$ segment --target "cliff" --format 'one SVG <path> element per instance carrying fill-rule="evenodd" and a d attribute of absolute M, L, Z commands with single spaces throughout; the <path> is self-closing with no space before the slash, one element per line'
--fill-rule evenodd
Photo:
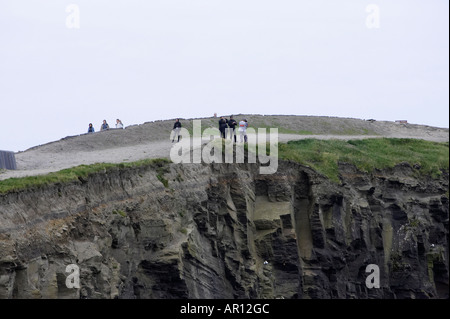
<path fill-rule="evenodd" d="M 280 161 L 277 174 L 260 176 L 258 164 L 161 164 L 159 168 L 151 165 L 112 168 L 69 183 L 62 183 L 0 194 L 0 298 L 448 298 L 449 267 L 448 258 L 448 175 L 444 173 L 440 179 L 417 178 L 410 164 L 401 164 L 392 169 L 378 170 L 370 174 L 361 172 L 351 165 L 341 164 L 339 168 L 341 184 L 335 183 L 308 167 L 290 161 Z M 367 288 L 365 269 L 371 263 L 380 268 L 380 288 Z M 66 266 L 76 264 L 80 272 L 80 288 L 67 288 Z"/>

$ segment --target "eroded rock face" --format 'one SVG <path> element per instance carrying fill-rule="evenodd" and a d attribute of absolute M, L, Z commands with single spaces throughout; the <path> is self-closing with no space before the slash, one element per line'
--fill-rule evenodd
<path fill-rule="evenodd" d="M 341 165 L 342 185 L 336 185 L 307 167 L 288 162 L 280 162 L 277 174 L 260 176 L 256 164 L 169 165 L 164 177 L 170 182 L 166 188 L 151 167 L 119 169 L 97 174 L 79 182 L 7 194 L 0 197 L 0 298 L 448 298 L 448 175 L 439 180 L 421 180 L 414 177 L 415 169 L 405 164 L 388 171 L 378 171 L 371 175 L 359 172 L 353 166 Z M 366 266 L 375 263 L 380 269 L 380 289 L 366 287 Z M 77 264 L 80 272 L 80 289 L 66 287 L 66 265 Z"/>

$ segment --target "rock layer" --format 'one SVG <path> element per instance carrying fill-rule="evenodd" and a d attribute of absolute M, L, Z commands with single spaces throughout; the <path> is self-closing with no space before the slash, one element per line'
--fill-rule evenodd
<path fill-rule="evenodd" d="M 167 164 L 164 177 L 169 183 L 165 186 L 152 167 L 119 168 L 95 174 L 70 184 L 56 185 L 0 195 L 0 298 L 328 298 L 448 298 L 448 174 L 439 180 L 416 178 L 416 169 L 404 163 L 392 169 L 366 174 L 349 165 L 340 164 L 341 184 L 337 185 L 311 169 L 295 163 L 280 161 L 277 174 L 260 176 L 257 164 Z M 366 268 L 371 263 L 380 268 L 380 288 L 368 288 Z M 78 265 L 80 274 L 80 288 L 68 288 L 66 267 L 71 264 Z"/>

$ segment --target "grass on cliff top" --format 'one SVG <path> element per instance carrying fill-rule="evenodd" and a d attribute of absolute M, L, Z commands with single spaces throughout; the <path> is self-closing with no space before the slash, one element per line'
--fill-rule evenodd
<path fill-rule="evenodd" d="M 347 141 L 339 140 L 326 140 L 308 139 L 295 141 L 291 141 L 286 144 L 279 144 L 279 159 L 291 160 L 310 167 L 323 174 L 335 182 L 339 182 L 338 162 L 345 162 L 355 165 L 360 170 L 364 172 L 373 172 L 375 168 L 382 169 L 391 168 L 403 162 L 407 162 L 412 166 L 416 164 L 420 165 L 419 176 L 429 175 L 433 178 L 437 178 L 442 174 L 442 170 L 449 171 L 449 143 L 440 143 L 414 139 L 382 138 L 376 138 L 372 139 L 352 140 Z"/>
<path fill-rule="evenodd" d="M 291 160 L 310 167 L 326 176 L 335 182 L 339 182 L 339 176 L 338 163 L 343 162 L 355 165 L 361 171 L 370 173 L 377 169 L 384 169 L 393 167 L 403 162 L 408 162 L 411 166 L 419 165 L 420 169 L 416 171 L 418 176 L 430 176 L 437 179 L 445 171 L 449 171 L 449 143 L 439 143 L 413 139 L 376 138 L 372 139 L 352 140 L 347 141 L 339 140 L 329 140 L 307 139 L 278 144 L 279 160 Z M 166 164 L 171 162 L 167 159 L 147 159 L 141 161 L 117 164 L 101 163 L 90 165 L 83 165 L 43 175 L 20 178 L 12 178 L 0 181 L 0 194 L 29 188 L 45 186 L 52 184 L 72 182 L 96 173 L 106 172 L 121 168 L 150 166 L 155 168 L 159 180 L 168 188 L 167 180 L 163 177 L 167 169 Z"/>
<path fill-rule="evenodd" d="M 86 178 L 90 175 L 97 173 L 111 171 L 120 168 L 128 168 L 150 166 L 155 168 L 159 172 L 160 169 L 170 162 L 168 159 L 146 159 L 140 161 L 125 163 L 111 164 L 113 163 L 98 163 L 90 165 L 82 165 L 43 175 L 18 178 L 11 178 L 0 181 L 0 194 L 36 187 L 42 187 L 48 185 L 60 183 L 66 183 L 76 181 L 82 178 Z"/>

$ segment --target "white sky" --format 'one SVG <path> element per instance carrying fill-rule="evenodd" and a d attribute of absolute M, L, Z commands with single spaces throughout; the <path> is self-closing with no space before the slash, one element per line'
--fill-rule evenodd
<path fill-rule="evenodd" d="M 0 150 L 19 151 L 68 136 L 86 133 L 90 121 L 98 132 L 103 118 L 113 127 L 116 118 L 121 118 L 125 126 L 163 119 L 201 117 L 242 113 L 272 114 L 319 115 L 384 120 L 406 120 L 413 123 L 449 128 L 449 0 L 307 0 L 74 0 L 0 0 Z M 66 7 L 72 3 L 79 6 L 80 29 L 71 29 L 66 26 Z M 378 5 L 380 28 L 368 28 L 366 7 L 372 3 Z"/>

